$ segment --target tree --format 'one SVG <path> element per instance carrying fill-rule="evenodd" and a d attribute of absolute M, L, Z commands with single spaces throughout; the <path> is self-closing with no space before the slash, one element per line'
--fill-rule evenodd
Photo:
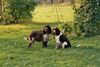
<path fill-rule="evenodd" d="M 97 19 L 98 15 L 99 13 L 100 15 L 99 8 L 100 10 L 100 6 L 97 4 L 100 4 L 100 1 L 98 0 L 81 0 L 81 3 L 79 8 L 76 7 L 75 0 L 72 1 L 73 8 L 75 11 L 75 21 L 74 28 L 75 32 L 79 37 L 81 35 L 86 36 L 90 36 L 96 34 L 98 29 L 99 29 L 97 25 L 99 24 Z"/>
<path fill-rule="evenodd" d="M 0 22 L 2 19 L 2 1 L 0 0 Z"/>
<path fill-rule="evenodd" d="M 16 23 L 21 21 L 22 20 L 27 19 L 31 19 L 32 17 L 32 11 L 34 11 L 36 3 L 35 0 L 5 0 L 4 3 L 3 7 L 4 5 L 3 16 L 4 14 L 3 23 Z"/>
<path fill-rule="evenodd" d="M 0 0 L 0 17 L 2 13 L 2 1 Z"/>

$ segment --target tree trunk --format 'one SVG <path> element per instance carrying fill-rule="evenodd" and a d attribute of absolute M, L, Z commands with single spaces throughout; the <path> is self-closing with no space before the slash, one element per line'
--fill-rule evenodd
<path fill-rule="evenodd" d="M 51 4 L 53 4 L 53 0 L 49 0 L 51 1 Z"/>
<path fill-rule="evenodd" d="M 2 12 L 2 1 L 0 0 L 0 18 L 1 20 Z"/>
<path fill-rule="evenodd" d="M 0 19 L 3 19 L 3 0 L 0 0 Z"/>

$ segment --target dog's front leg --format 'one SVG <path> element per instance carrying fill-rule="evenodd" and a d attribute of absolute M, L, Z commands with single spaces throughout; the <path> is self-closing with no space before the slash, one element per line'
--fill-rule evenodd
<path fill-rule="evenodd" d="M 57 49 L 61 48 L 61 45 L 57 43 L 55 49 Z"/>
<path fill-rule="evenodd" d="M 47 41 L 43 41 L 42 43 L 43 47 L 48 47 L 48 44 L 47 46 L 48 42 Z"/>
<path fill-rule="evenodd" d="M 43 47 L 48 47 L 48 45 L 49 35 L 48 34 L 44 34 L 43 36 L 43 40 L 42 43 Z"/>

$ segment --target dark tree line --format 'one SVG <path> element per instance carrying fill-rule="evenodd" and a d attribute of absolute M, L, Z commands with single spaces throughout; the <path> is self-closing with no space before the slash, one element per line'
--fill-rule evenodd
<path fill-rule="evenodd" d="M 46 5 L 50 4 L 61 3 L 67 3 L 72 1 L 70 0 L 36 0 L 37 3 L 41 5 L 42 4 L 48 4 Z"/>
<path fill-rule="evenodd" d="M 1 0 L 0 1 L 0 17 L 1 15 L 1 8 L 2 10 Z"/>

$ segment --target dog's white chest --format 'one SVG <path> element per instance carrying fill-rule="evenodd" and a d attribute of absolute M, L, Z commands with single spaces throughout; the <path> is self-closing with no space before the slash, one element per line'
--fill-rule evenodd
<path fill-rule="evenodd" d="M 44 34 L 43 37 L 44 41 L 48 41 L 49 37 L 49 35 L 48 34 Z"/>
<path fill-rule="evenodd" d="M 60 40 L 60 36 L 62 35 L 57 35 L 59 36 L 55 36 L 55 39 L 57 44 L 61 44 Z"/>

